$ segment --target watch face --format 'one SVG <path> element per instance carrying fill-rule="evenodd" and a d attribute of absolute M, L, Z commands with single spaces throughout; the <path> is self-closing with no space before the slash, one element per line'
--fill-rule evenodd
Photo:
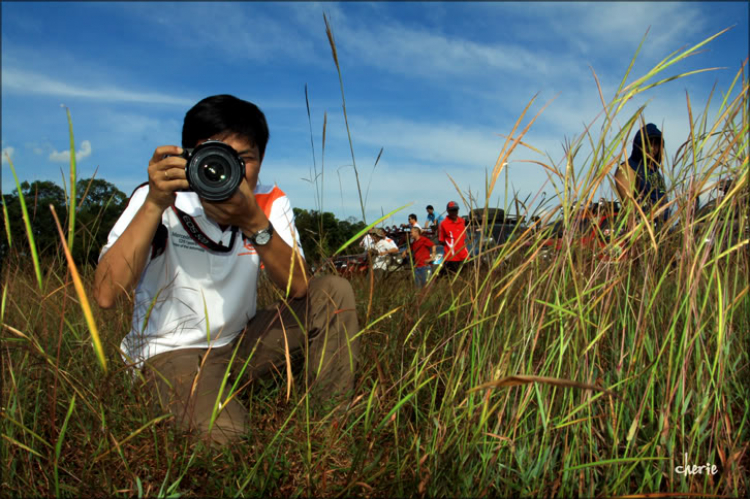
<path fill-rule="evenodd" d="M 263 230 L 263 231 L 258 232 L 255 236 L 255 243 L 258 245 L 265 245 L 269 242 L 271 238 L 271 234 L 270 231 Z"/>

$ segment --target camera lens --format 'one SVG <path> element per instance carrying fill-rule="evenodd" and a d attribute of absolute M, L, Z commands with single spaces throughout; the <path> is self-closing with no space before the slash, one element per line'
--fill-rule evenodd
<path fill-rule="evenodd" d="M 227 171 L 226 165 L 220 162 L 216 161 L 211 161 L 202 165 L 200 169 L 201 173 L 204 177 L 209 183 L 219 183 L 225 181 L 227 178 Z"/>
<path fill-rule="evenodd" d="M 194 149 L 186 167 L 187 178 L 191 189 L 197 193 L 200 197 L 209 201 L 223 201 L 231 197 L 239 186 L 244 176 L 244 163 L 233 148 L 221 142 L 212 140 L 204 143 Z"/>

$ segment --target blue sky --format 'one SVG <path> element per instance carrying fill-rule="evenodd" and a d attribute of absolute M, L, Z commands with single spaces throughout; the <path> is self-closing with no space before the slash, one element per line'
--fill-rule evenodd
<path fill-rule="evenodd" d="M 197 101 L 209 95 L 229 93 L 254 102 L 267 114 L 271 135 L 260 177 L 263 183 L 277 183 L 299 208 L 318 208 L 311 176 L 314 158 L 303 88 L 308 85 L 315 159 L 318 171 L 323 167 L 323 209 L 343 218 L 361 215 L 341 103 L 340 85 L 325 32 L 323 13 L 328 14 L 337 44 L 356 161 L 363 190 L 369 187 L 366 210 L 368 222 L 405 203 L 415 203 L 389 222 L 403 223 L 411 210 L 424 219 L 424 206 L 431 202 L 440 212 L 450 199 L 460 200 L 449 174 L 463 191 L 484 197 L 486 175 L 496 163 L 504 139 L 530 99 L 539 92 L 532 114 L 555 97 L 524 139 L 558 162 L 563 158 L 562 141 L 579 136 L 603 109 L 591 69 L 595 70 L 608 101 L 614 94 L 645 31 L 651 29 L 628 81 L 640 76 L 673 51 L 693 45 L 729 26 L 734 27 L 699 53 L 668 69 L 665 76 L 710 67 L 726 68 L 674 81 L 634 98 L 621 113 L 620 125 L 641 105 L 646 104 L 645 118 L 664 129 L 669 155 L 688 137 L 686 91 L 695 112 L 702 110 L 715 83 L 718 95 L 727 90 L 748 53 L 748 6 L 746 2 L 452 3 L 126 3 L 2 2 L 2 192 L 10 192 L 14 186 L 4 153 L 9 152 L 21 180 L 52 180 L 62 184 L 61 168 L 68 175 L 69 141 L 64 105 L 71 109 L 81 178 L 97 173 L 127 193 L 147 179 L 146 167 L 156 145 L 179 144 L 184 113 Z M 508 167 L 508 181 L 521 196 L 553 191 L 542 168 L 521 160 L 551 161 L 528 150 L 517 150 Z M 491 197 L 492 205 L 503 204 L 505 175 Z M 327 117 L 325 158 L 321 149 L 324 113 Z M 375 170 L 373 165 L 382 146 L 384 152 Z"/>

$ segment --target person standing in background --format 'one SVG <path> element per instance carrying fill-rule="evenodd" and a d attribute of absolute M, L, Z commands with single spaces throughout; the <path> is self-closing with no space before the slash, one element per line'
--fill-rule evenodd
<path fill-rule="evenodd" d="M 445 267 L 451 272 L 458 272 L 462 264 L 468 257 L 468 250 L 465 245 L 466 233 L 466 227 L 464 219 L 458 216 L 459 206 L 455 201 L 450 201 L 446 208 L 448 215 L 440 224 L 438 231 L 439 234 L 438 239 L 444 245 L 445 251 Z"/>
<path fill-rule="evenodd" d="M 424 287 L 429 279 L 432 269 L 431 262 L 436 259 L 436 245 L 429 239 L 422 236 L 422 229 L 417 224 L 411 228 L 411 242 L 409 248 L 403 251 L 401 255 L 404 259 L 410 250 L 413 257 L 413 262 L 415 283 L 418 288 Z"/>
<path fill-rule="evenodd" d="M 376 254 L 373 260 L 373 269 L 375 272 L 375 277 L 378 279 L 382 278 L 385 273 L 388 269 L 391 259 L 391 255 L 398 253 L 398 247 L 393 240 L 387 237 L 385 231 L 381 228 L 377 228 L 374 233 L 375 245 L 373 250 Z"/>
<path fill-rule="evenodd" d="M 617 192 L 624 208 L 633 198 L 641 206 L 645 214 L 652 217 L 657 228 L 664 226 L 669 216 L 668 208 L 658 215 L 654 214 L 659 208 L 668 203 L 664 178 L 661 172 L 664 149 L 664 143 L 661 131 L 654 124 L 650 123 L 640 129 L 634 137 L 631 156 L 624 162 L 618 166 L 614 176 Z"/>
<path fill-rule="evenodd" d="M 426 221 L 424 227 L 426 229 L 431 229 L 437 230 L 437 218 L 434 212 L 434 207 L 431 205 L 427 205 L 426 209 L 427 213 Z"/>

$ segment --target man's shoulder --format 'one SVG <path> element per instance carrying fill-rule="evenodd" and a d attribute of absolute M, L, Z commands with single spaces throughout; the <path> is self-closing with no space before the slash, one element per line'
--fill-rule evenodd
<path fill-rule="evenodd" d="M 258 183 L 254 189 L 254 193 L 256 196 L 261 195 L 277 195 L 284 196 L 286 195 L 283 190 L 281 190 L 277 184 L 264 184 Z"/>
<path fill-rule="evenodd" d="M 423 246 L 427 246 L 428 247 L 434 245 L 434 243 L 428 238 L 424 236 L 420 237 L 416 242 L 415 240 L 414 246 L 418 248 Z"/>
<path fill-rule="evenodd" d="M 128 206 L 133 202 L 143 202 L 145 199 L 149 191 L 149 182 L 144 182 L 136 187 L 132 192 L 126 203 L 126 207 Z"/>
<path fill-rule="evenodd" d="M 271 210 L 276 203 L 289 203 L 289 200 L 285 192 L 275 184 L 272 185 L 258 184 L 254 191 L 255 198 L 259 206 L 266 214 L 266 216 L 270 216 Z"/>

